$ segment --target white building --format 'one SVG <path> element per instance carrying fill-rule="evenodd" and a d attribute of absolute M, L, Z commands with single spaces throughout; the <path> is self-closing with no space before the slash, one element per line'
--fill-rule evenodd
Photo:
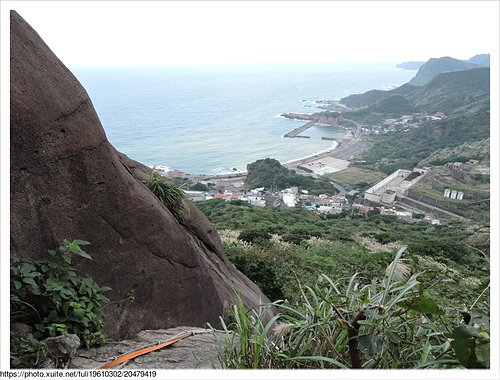
<path fill-rule="evenodd" d="M 397 195 L 405 195 L 410 188 L 425 175 L 426 171 L 427 170 L 416 168 L 412 171 L 400 169 L 390 175 L 367 190 L 365 191 L 364 196 L 365 199 L 375 202 L 393 203 Z"/>
<path fill-rule="evenodd" d="M 295 207 L 297 203 L 297 199 L 295 195 L 290 193 L 283 193 L 282 196 L 283 203 L 288 207 Z"/>
<path fill-rule="evenodd" d="M 183 190 L 183 191 L 189 199 L 193 202 L 197 202 L 206 200 L 207 198 L 204 192 L 200 191 L 191 191 Z"/>
<path fill-rule="evenodd" d="M 333 212 L 333 208 L 330 206 L 319 206 L 316 210 L 317 212 L 322 213 L 331 213 Z"/>
<path fill-rule="evenodd" d="M 412 212 L 408 211 L 397 211 L 395 214 L 398 219 L 410 220 L 412 218 L 413 214 Z"/>
<path fill-rule="evenodd" d="M 445 189 L 444 192 L 443 196 L 446 198 L 449 198 L 450 196 L 450 189 Z"/>
<path fill-rule="evenodd" d="M 255 201 L 250 202 L 252 206 L 259 207 L 265 207 L 266 205 L 266 201 L 264 199 L 260 199 Z"/>
<path fill-rule="evenodd" d="M 261 193 L 266 189 L 263 187 L 259 187 L 261 188 L 257 188 L 250 190 L 251 195 L 252 194 L 257 194 Z"/>

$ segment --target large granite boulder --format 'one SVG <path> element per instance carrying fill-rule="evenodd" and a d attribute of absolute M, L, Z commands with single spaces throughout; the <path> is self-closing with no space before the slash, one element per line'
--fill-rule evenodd
<path fill-rule="evenodd" d="M 131 337 L 141 330 L 167 328 L 180 325 L 202 326 L 207 322 L 217 326 L 218 319 L 235 300 L 233 288 L 237 290 L 250 308 L 268 301 L 255 284 L 242 275 L 224 256 L 217 231 L 197 208 L 191 204 L 188 219 L 180 224 L 170 212 L 142 183 L 149 174 L 149 169 L 117 152 L 109 143 L 88 94 L 73 75 L 53 53 L 40 37 L 16 12 L 11 12 L 11 178 L 11 258 L 12 262 L 43 257 L 64 239 L 80 239 L 89 241 L 92 245 L 84 247 L 94 260 L 78 260 L 80 274 L 93 277 L 100 284 L 110 286 L 113 290 L 107 294 L 114 301 L 125 300 L 130 291 L 134 291 L 135 303 L 115 302 L 106 307 L 108 333 L 115 338 Z"/>

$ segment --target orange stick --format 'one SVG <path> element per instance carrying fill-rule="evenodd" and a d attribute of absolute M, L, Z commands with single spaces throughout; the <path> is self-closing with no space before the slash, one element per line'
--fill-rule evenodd
<path fill-rule="evenodd" d="M 124 354 L 113 360 L 102 365 L 97 369 L 106 369 L 114 367 L 127 361 L 137 357 L 160 349 L 171 345 L 192 335 L 193 335 L 192 331 L 184 333 L 184 334 L 174 338 L 161 342 L 154 346 L 148 347 Z"/>

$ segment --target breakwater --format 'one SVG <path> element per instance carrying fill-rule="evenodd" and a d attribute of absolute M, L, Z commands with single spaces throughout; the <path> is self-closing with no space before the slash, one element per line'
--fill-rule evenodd
<path fill-rule="evenodd" d="M 300 136 L 298 135 L 311 127 L 316 123 L 312 122 L 309 122 L 297 128 L 296 128 L 289 132 L 284 135 L 283 137 L 288 138 L 293 138 L 297 137 L 304 138 L 311 138 L 308 136 Z"/>

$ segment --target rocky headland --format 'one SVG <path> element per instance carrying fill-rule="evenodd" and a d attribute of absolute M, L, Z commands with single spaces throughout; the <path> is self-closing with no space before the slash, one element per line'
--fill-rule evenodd
<path fill-rule="evenodd" d="M 285 113 L 280 116 L 290 119 L 303 120 L 318 123 L 337 126 L 339 121 L 340 114 L 338 112 L 325 111 L 319 112 L 311 114 L 297 113 Z"/>

